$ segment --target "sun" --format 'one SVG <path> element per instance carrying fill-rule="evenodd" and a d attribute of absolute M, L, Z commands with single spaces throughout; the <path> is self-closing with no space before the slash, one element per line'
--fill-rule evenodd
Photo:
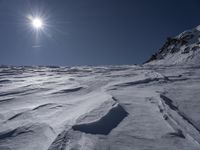
<path fill-rule="evenodd" d="M 37 17 L 31 19 L 32 23 L 32 26 L 36 29 L 41 29 L 43 26 L 43 20 L 41 18 Z"/>
<path fill-rule="evenodd" d="M 32 27 L 34 29 L 38 32 L 40 30 L 44 30 L 44 28 L 46 24 L 43 17 L 42 17 L 38 15 L 34 16 L 33 15 L 29 15 L 27 16 L 28 22 Z"/>

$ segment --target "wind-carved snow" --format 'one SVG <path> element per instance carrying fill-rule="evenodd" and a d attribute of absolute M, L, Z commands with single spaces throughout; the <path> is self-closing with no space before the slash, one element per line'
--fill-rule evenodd
<path fill-rule="evenodd" d="M 105 115 L 97 120 L 96 120 L 92 122 L 88 122 L 84 124 L 77 124 L 73 126 L 72 127 L 73 130 L 77 130 L 83 132 L 93 134 L 99 134 L 108 135 L 111 131 L 113 129 L 129 114 L 123 109 L 123 107 L 118 104 L 115 104 Z"/>
<path fill-rule="evenodd" d="M 179 110 L 177 106 L 174 105 L 172 100 L 165 96 L 161 94 L 160 96 L 163 102 L 162 101 L 163 107 L 163 109 L 160 109 L 165 112 L 165 116 L 164 116 L 166 120 L 170 120 L 171 124 L 173 124 L 172 126 L 178 131 L 176 132 L 182 133 L 178 135 L 184 138 L 188 138 L 188 139 L 193 141 L 199 145 L 200 147 L 200 131 L 193 123 L 189 118 L 184 115 L 184 113 Z"/>
<path fill-rule="evenodd" d="M 128 114 L 124 109 L 124 108 L 117 103 L 117 102 L 112 99 L 108 99 L 110 100 L 106 101 L 102 104 L 96 108 L 95 108 L 91 111 L 81 116 L 77 119 L 77 123 L 72 126 L 72 129 L 65 130 L 60 133 L 49 148 L 49 150 L 58 150 L 70 148 L 75 143 L 71 142 L 70 144 L 70 141 L 76 140 L 80 140 L 80 139 L 76 137 L 75 140 L 73 136 L 77 134 L 76 130 L 77 131 L 79 131 L 78 136 L 83 132 L 84 133 L 98 135 L 96 134 L 103 135 L 108 135 L 112 130 L 112 129 L 116 128 L 119 124 Z M 82 135 L 85 139 L 84 135 Z"/>
<path fill-rule="evenodd" d="M 200 73 L 199 66 L 195 65 L 171 66 L 133 66 L 126 66 L 68 67 L 0 67 L 0 150 L 63 150 L 72 149 L 103 150 L 107 149 L 118 150 L 125 149 L 130 150 L 135 149 L 162 150 L 199 150 L 200 135 L 199 131 L 200 127 L 200 102 L 199 97 Z"/>

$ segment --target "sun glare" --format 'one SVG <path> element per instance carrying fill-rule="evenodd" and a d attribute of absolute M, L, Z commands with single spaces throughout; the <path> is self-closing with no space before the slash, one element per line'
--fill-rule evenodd
<path fill-rule="evenodd" d="M 43 26 L 43 22 L 41 18 L 35 17 L 37 18 L 33 18 L 32 20 L 32 24 L 35 29 L 41 29 Z"/>

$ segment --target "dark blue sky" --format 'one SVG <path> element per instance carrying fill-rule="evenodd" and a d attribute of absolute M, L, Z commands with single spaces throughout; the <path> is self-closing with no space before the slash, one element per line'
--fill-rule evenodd
<path fill-rule="evenodd" d="M 169 36 L 174 36 L 187 29 L 192 28 L 200 24 L 200 0 L 110 0 L 0 0 L 0 64 L 9 65 L 93 65 L 116 64 L 132 64 L 144 62 L 154 52 L 158 50 Z M 46 25 L 45 29 L 38 37 L 28 22 L 26 17 L 32 13 L 42 15 Z"/>

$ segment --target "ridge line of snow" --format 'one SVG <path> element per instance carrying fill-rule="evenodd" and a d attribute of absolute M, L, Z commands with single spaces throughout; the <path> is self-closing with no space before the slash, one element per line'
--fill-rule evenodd
<path fill-rule="evenodd" d="M 200 149 L 200 134 L 199 130 L 196 129 L 191 123 L 184 119 L 182 115 L 180 115 L 180 113 L 177 107 L 170 102 L 169 101 L 165 101 L 166 96 L 163 95 L 165 94 L 160 94 L 159 102 L 158 106 L 160 110 L 160 111 L 163 115 L 163 117 L 174 130 L 179 133 L 184 135 L 184 137 L 193 142 L 197 144 L 199 147 Z"/>

